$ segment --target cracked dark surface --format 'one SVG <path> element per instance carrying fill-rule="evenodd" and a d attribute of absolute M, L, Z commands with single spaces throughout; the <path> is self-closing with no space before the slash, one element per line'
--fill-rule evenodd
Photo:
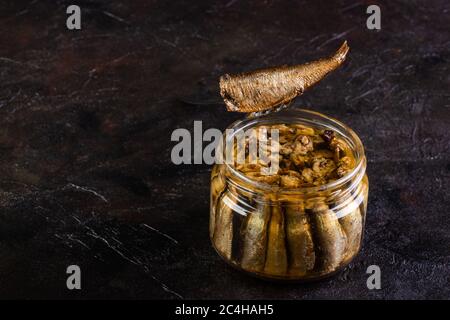
<path fill-rule="evenodd" d="M 382 8 L 382 30 L 378 32 L 365 29 L 367 2 L 345 1 L 232 1 L 214 4 L 209 1 L 78 1 L 82 9 L 82 31 L 67 31 L 65 9 L 73 1 L 6 1 L 0 5 L 0 298 L 272 298 L 276 299 L 355 298 L 432 298 L 450 298 L 450 199 L 450 112 L 449 89 L 450 7 L 447 1 L 376 1 Z M 209 165 L 173 165 L 170 160 L 172 130 L 179 127 L 193 130 L 193 120 L 202 120 L 204 128 L 224 128 L 243 115 L 227 113 L 218 95 L 218 77 L 225 72 L 237 72 L 266 66 L 299 63 L 333 52 L 345 38 L 352 49 L 344 66 L 297 100 L 297 104 L 336 117 L 354 128 L 366 146 L 370 191 L 364 247 L 357 259 L 343 272 L 328 280 L 307 284 L 274 284 L 254 279 L 229 268 L 213 250 L 208 239 Z M 66 290 L 66 266 L 76 264 L 82 268 L 82 291 Z M 382 289 L 369 291 L 366 286 L 366 268 L 374 263 L 382 269 Z"/>

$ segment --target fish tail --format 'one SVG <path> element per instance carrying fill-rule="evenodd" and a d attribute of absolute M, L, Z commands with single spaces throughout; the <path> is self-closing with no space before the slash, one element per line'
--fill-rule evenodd
<path fill-rule="evenodd" d="M 344 42 L 336 52 L 333 56 L 332 58 L 338 62 L 340 64 L 345 61 L 346 56 L 349 50 L 349 47 L 346 40 Z"/>
<path fill-rule="evenodd" d="M 337 51 L 331 56 L 327 58 L 318 60 L 310 63 L 298 66 L 298 78 L 302 80 L 301 82 L 303 85 L 299 91 L 303 92 L 314 85 L 319 82 L 324 78 L 331 72 L 338 68 L 344 61 L 349 50 L 346 40 Z"/>

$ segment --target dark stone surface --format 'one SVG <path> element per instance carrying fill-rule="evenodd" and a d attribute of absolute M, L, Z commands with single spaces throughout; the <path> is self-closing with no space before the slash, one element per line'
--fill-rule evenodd
<path fill-rule="evenodd" d="M 208 1 L 78 1 L 82 9 L 82 31 L 67 31 L 65 8 L 74 1 L 32 1 L 2 0 L 0 6 L 0 298 L 271 298 L 275 299 L 356 298 L 450 298 L 450 198 L 450 131 L 449 73 L 450 9 L 448 1 L 291 1 L 231 1 L 219 3 Z M 366 145 L 370 193 L 364 247 L 358 258 L 343 272 L 329 280 L 308 284 L 274 284 L 250 278 L 226 266 L 213 251 L 208 236 L 209 165 L 174 166 L 170 160 L 172 130 L 181 126 L 192 130 L 194 120 L 202 120 L 205 128 L 225 128 L 241 115 L 227 113 L 217 94 L 217 79 L 222 73 L 249 70 L 264 66 L 298 63 L 333 52 L 345 38 L 352 48 L 346 65 L 296 101 L 298 105 L 336 117 L 353 127 Z M 365 26 L 367 4 L 378 3 L 382 9 L 382 31 L 369 31 Z M 76 264 L 82 268 L 82 291 L 73 292 L 66 289 L 66 266 Z M 382 290 L 369 291 L 366 287 L 366 268 L 374 263 L 382 269 Z"/>

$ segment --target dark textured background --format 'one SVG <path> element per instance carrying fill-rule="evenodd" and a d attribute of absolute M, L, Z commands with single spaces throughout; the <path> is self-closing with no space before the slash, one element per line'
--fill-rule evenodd
<path fill-rule="evenodd" d="M 0 298 L 269 298 L 273 299 L 346 298 L 450 298 L 450 183 L 450 109 L 449 90 L 450 6 L 448 1 L 271 1 L 125 1 L 33 1 L 1 0 L 0 13 Z M 227 113 L 217 94 L 218 75 L 273 65 L 299 63 L 332 53 L 345 38 L 352 49 L 344 66 L 298 100 L 297 104 L 340 119 L 355 129 L 366 146 L 370 192 L 364 247 L 358 258 L 344 271 L 330 280 L 308 284 L 274 284 L 250 278 L 226 266 L 211 248 L 208 235 L 209 165 L 174 166 L 170 160 L 172 130 L 179 127 L 193 129 L 193 120 L 202 120 L 205 128 L 225 128 L 241 115 Z M 67 4 L 78 3 L 82 9 L 82 31 L 68 31 L 65 25 Z M 382 7 L 382 31 L 371 31 L 365 28 L 367 5 L 376 3 Z M 72 292 L 65 287 L 67 265 L 78 264 L 82 270 L 82 291 Z M 382 269 L 382 290 L 367 290 L 365 269 L 373 263 Z"/>

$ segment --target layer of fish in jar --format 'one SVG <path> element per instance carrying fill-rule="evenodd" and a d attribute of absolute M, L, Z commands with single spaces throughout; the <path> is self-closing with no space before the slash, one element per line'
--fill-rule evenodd
<path fill-rule="evenodd" d="M 339 222 L 340 222 L 348 239 L 346 251 L 344 259 L 344 263 L 351 261 L 359 251 L 361 246 L 363 235 L 365 215 L 367 207 L 368 187 L 368 183 L 367 176 L 364 176 L 357 186 L 356 190 L 352 191 L 349 197 L 345 200 L 338 200 L 337 203 L 340 212 L 339 216 L 340 216 Z"/>
<path fill-rule="evenodd" d="M 255 210 L 248 213 L 242 226 L 241 233 L 243 240 L 241 260 L 241 267 L 246 270 L 252 272 L 263 272 L 266 260 L 266 251 L 268 239 L 268 226 L 271 215 L 271 208 L 269 203 L 261 201 L 256 206 Z"/>
<path fill-rule="evenodd" d="M 210 202 L 210 221 L 209 228 L 210 236 L 212 239 L 214 232 L 216 221 L 218 202 L 222 194 L 225 190 L 226 186 L 225 178 L 223 172 L 223 166 L 217 164 L 213 166 L 211 174 L 211 179 Z"/>
<path fill-rule="evenodd" d="M 363 227 L 363 219 L 360 207 L 362 200 L 357 191 L 353 194 L 349 194 L 346 199 L 338 200 L 335 207 L 333 209 L 339 218 L 339 222 L 347 238 L 347 242 L 343 259 L 343 263 L 346 263 L 354 258 L 354 257 L 359 251 L 362 237 Z"/>
<path fill-rule="evenodd" d="M 325 274 L 335 270 L 346 260 L 346 252 L 349 252 L 347 236 L 344 227 L 340 223 L 335 213 L 324 202 L 306 208 L 295 198 L 291 199 L 285 198 L 267 205 L 259 205 L 258 209 L 247 216 L 242 229 L 243 245 L 241 267 L 246 270 L 276 277 L 306 277 L 318 274 Z M 339 178 L 343 172 L 347 173 L 355 163 L 353 156 L 347 144 L 328 130 L 315 129 L 304 125 L 281 125 L 265 126 L 265 129 L 279 129 L 280 170 L 274 175 L 263 175 L 260 170 L 268 163 L 240 164 L 237 169 L 254 181 L 276 187 L 295 188 L 325 184 Z M 352 236 L 349 241 L 353 243 Z"/>
<path fill-rule="evenodd" d="M 316 248 L 317 260 L 314 270 L 320 274 L 326 274 L 335 271 L 341 264 L 345 256 L 345 250 L 347 246 L 347 237 L 334 211 L 330 209 L 328 205 L 324 202 L 318 202 L 313 205 L 310 213 L 314 243 Z"/>
<path fill-rule="evenodd" d="M 234 217 L 233 207 L 237 205 L 238 199 L 237 195 L 231 191 L 231 188 L 227 188 L 220 196 L 216 206 L 214 222 L 215 222 L 213 227 L 214 229 L 212 237 L 213 242 L 216 249 L 220 254 L 230 260 L 232 256 L 233 232 L 233 215 Z"/>
<path fill-rule="evenodd" d="M 313 270 L 314 268 L 316 257 L 309 217 L 306 213 L 302 202 L 293 202 L 285 204 L 286 237 L 289 256 L 288 260 L 289 265 L 288 272 L 290 276 L 298 277 L 305 276 Z"/>

